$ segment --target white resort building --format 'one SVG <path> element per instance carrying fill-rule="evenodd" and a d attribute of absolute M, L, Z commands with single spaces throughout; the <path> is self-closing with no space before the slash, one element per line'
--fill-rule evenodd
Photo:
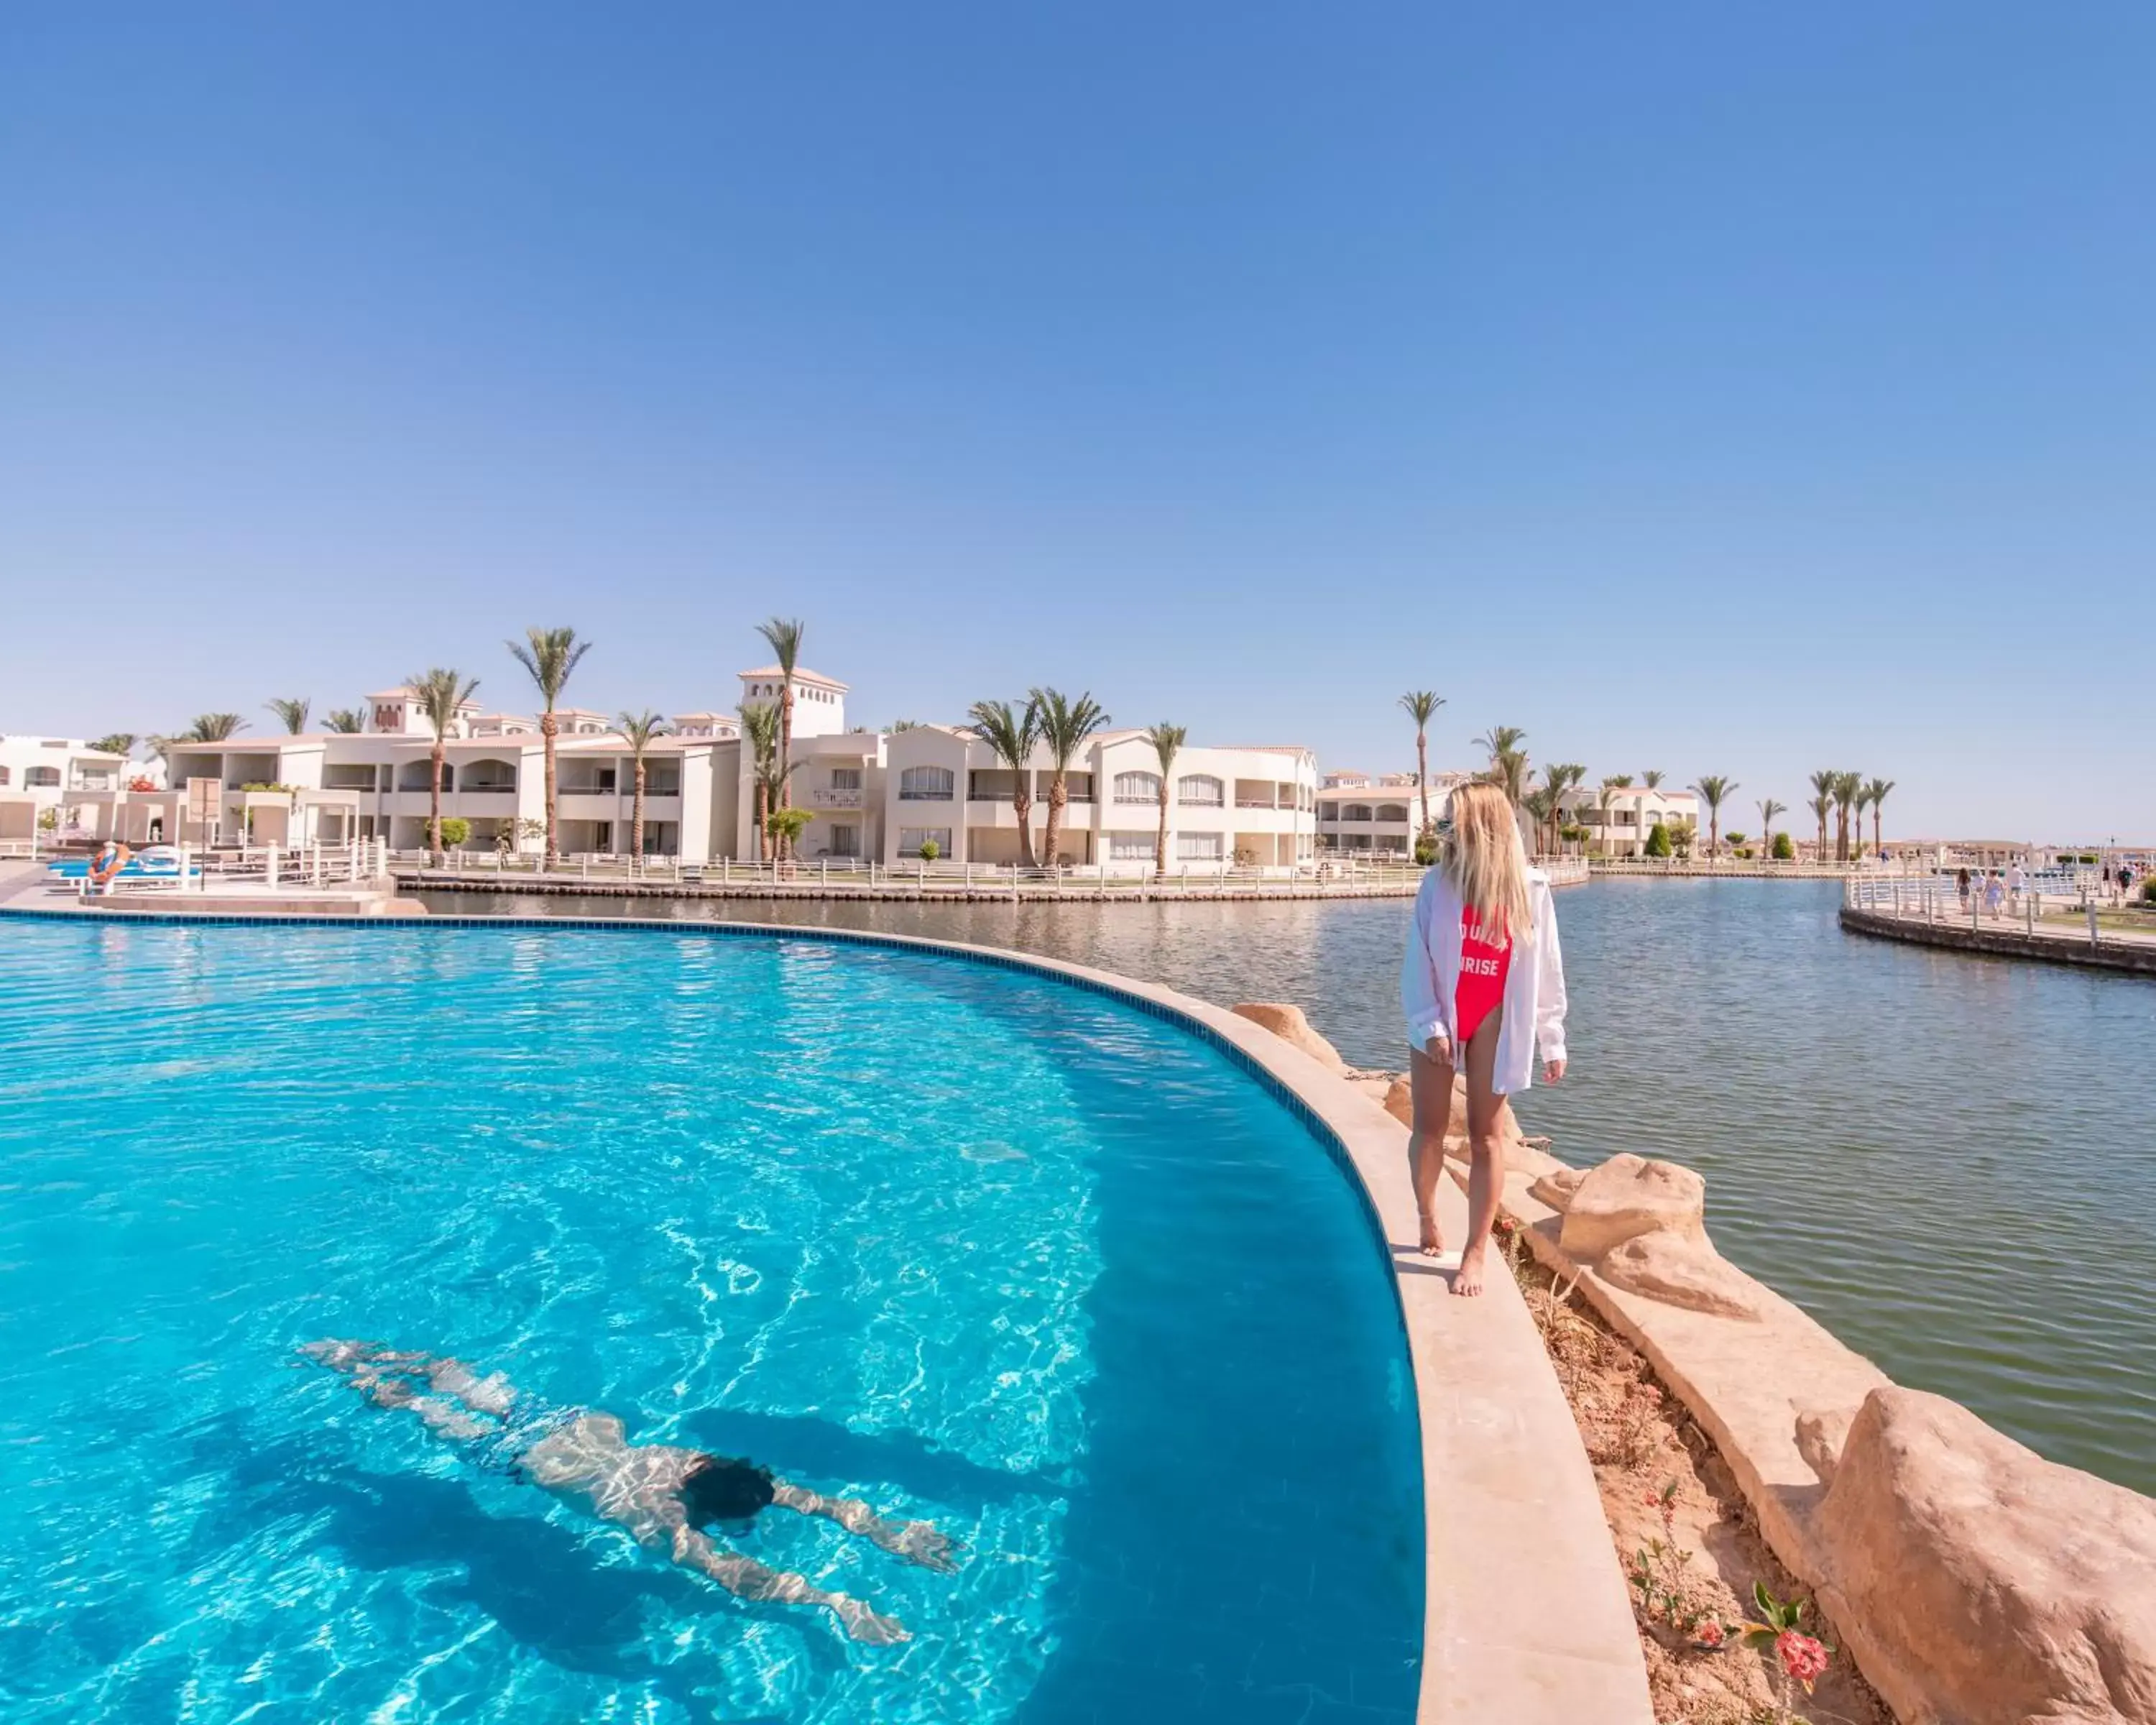
<path fill-rule="evenodd" d="M 170 792 L 86 797 L 80 832 L 195 845 L 331 845 L 380 837 L 395 851 L 425 846 L 434 732 L 416 696 L 399 686 L 367 696 L 361 732 L 250 736 L 170 746 Z M 814 816 L 796 848 L 802 860 L 915 861 L 932 840 L 943 861 L 1008 865 L 1021 856 L 1014 809 L 1016 775 L 968 729 L 933 724 L 886 733 L 848 728 L 845 684 L 810 670 L 794 672 L 791 798 Z M 1312 861 L 1317 848 L 1317 768 L 1306 748 L 1185 747 L 1177 759 L 1168 795 L 1168 865 L 1293 867 Z M 695 863 L 757 856 L 752 765 L 734 712 L 681 713 L 645 752 L 644 850 Z M 459 711 L 444 741 L 442 814 L 469 823 L 464 851 L 537 851 L 545 815 L 544 743 L 535 718 L 484 711 L 473 701 Z M 1058 859 L 1070 865 L 1150 866 L 1159 819 L 1159 765 L 1142 732 L 1116 729 L 1091 738 L 1068 772 Z M 630 847 L 635 775 L 631 747 L 603 714 L 567 707 L 556 710 L 559 850 L 566 856 L 625 855 Z M 767 665 L 738 673 L 740 702 L 778 704 L 783 674 Z M 1044 747 L 1029 761 L 1035 843 L 1045 828 L 1052 762 Z"/>
<path fill-rule="evenodd" d="M 1350 854 L 1373 860 L 1397 860 L 1409 858 L 1422 819 L 1419 783 L 1413 773 L 1384 774 L 1373 778 L 1364 773 L 1342 771 L 1326 773 L 1319 794 L 1317 814 L 1318 848 L 1323 852 Z M 1433 822 L 1443 815 L 1452 790 L 1476 776 L 1467 772 L 1450 769 L 1431 773 L 1429 778 L 1429 810 Z"/>
<path fill-rule="evenodd" d="M 0 844 L 28 845 L 44 829 L 54 834 L 88 829 L 91 819 L 86 812 L 125 797 L 131 781 L 153 782 L 145 768 L 131 764 L 125 755 L 100 751 L 82 740 L 31 735 L 0 735 Z"/>
<path fill-rule="evenodd" d="M 1584 828 L 1588 834 L 1587 847 L 1589 855 L 1621 859 L 1641 856 L 1653 826 L 1699 828 L 1700 800 L 1691 790 L 1635 786 L 1609 788 L 1582 783 L 1566 793 L 1560 803 L 1568 821 Z"/>

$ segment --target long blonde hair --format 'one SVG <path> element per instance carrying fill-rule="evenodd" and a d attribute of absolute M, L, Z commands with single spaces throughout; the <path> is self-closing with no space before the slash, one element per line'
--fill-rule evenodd
<path fill-rule="evenodd" d="M 1501 922 L 1512 938 L 1524 937 L 1532 933 L 1532 913 L 1526 855 L 1512 803 L 1501 785 L 1474 781 L 1452 791 L 1448 812 L 1451 832 L 1440 850 L 1440 865 L 1464 906 L 1471 906 L 1486 927 Z"/>

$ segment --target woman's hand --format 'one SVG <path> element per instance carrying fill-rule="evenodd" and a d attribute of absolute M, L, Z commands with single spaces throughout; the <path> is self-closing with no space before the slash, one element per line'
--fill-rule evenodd
<path fill-rule="evenodd" d="M 1434 1063 L 1450 1067 L 1453 1065 L 1451 1045 L 1448 1037 L 1441 1029 L 1426 1043 L 1424 1051 L 1426 1057 Z"/>
<path fill-rule="evenodd" d="M 1565 1075 L 1568 1063 L 1563 1058 L 1545 1061 L 1543 1076 L 1545 1083 L 1553 1085 L 1560 1081 Z"/>

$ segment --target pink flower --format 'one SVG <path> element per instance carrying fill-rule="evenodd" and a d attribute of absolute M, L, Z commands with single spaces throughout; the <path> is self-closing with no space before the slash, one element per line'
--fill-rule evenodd
<path fill-rule="evenodd" d="M 1774 1643 L 1775 1651 L 1787 1675 L 1810 1690 L 1814 1681 L 1825 1671 L 1830 1659 L 1826 1649 L 1818 1640 L 1793 1630 L 1781 1631 Z"/>
<path fill-rule="evenodd" d="M 1702 1644 L 1710 1647 L 1720 1647 L 1724 1640 L 1725 1630 L 1721 1623 L 1710 1621 L 1699 1625 L 1696 1632 L 1697 1639 Z"/>

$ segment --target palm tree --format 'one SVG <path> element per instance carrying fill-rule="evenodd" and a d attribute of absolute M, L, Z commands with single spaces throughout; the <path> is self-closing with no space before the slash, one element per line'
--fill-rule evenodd
<path fill-rule="evenodd" d="M 1553 809 L 1550 819 L 1553 853 L 1562 855 L 1563 818 L 1563 798 L 1573 789 L 1584 781 L 1587 769 L 1584 764 L 1573 762 L 1546 767 L 1544 770 L 1545 781 L 1552 792 Z"/>
<path fill-rule="evenodd" d="M 558 860 L 556 704 L 560 693 L 592 643 L 577 641 L 573 628 L 549 629 L 528 628 L 526 644 L 507 643 L 513 657 L 531 675 L 545 701 L 541 722 L 544 755 L 545 836 L 543 868 L 552 870 Z"/>
<path fill-rule="evenodd" d="M 1186 738 L 1188 728 L 1163 722 L 1151 726 L 1143 735 L 1154 749 L 1159 767 L 1158 819 L 1156 843 L 1156 879 L 1164 879 L 1168 850 L 1170 784 L 1176 757 Z"/>
<path fill-rule="evenodd" d="M 1476 742 L 1487 751 L 1491 765 L 1485 776 L 1489 781 L 1502 784 L 1516 807 L 1522 804 L 1529 758 L 1521 746 L 1527 734 L 1519 727 L 1501 726 L 1493 728 Z"/>
<path fill-rule="evenodd" d="M 447 733 L 459 708 L 478 687 L 478 679 L 465 679 L 454 669 L 434 668 L 420 675 L 405 679 L 405 686 L 409 689 L 434 730 L 434 742 L 431 754 L 431 790 L 427 842 L 430 855 L 439 857 L 440 850 L 441 798 Z"/>
<path fill-rule="evenodd" d="M 364 717 L 357 709 L 332 709 L 325 719 L 325 727 L 328 732 L 336 734 L 357 734 L 363 729 Z"/>
<path fill-rule="evenodd" d="M 1603 854 L 1606 856 L 1611 854 L 1611 832 L 1610 810 L 1614 794 L 1618 790 L 1628 788 L 1633 784 L 1633 776 L 1630 774 L 1606 775 L 1601 782 L 1598 801 L 1601 820 L 1600 844 Z"/>
<path fill-rule="evenodd" d="M 1773 837 L 1773 822 L 1777 816 L 1787 812 L 1787 807 L 1769 797 L 1758 801 L 1757 804 L 1762 816 L 1763 828 L 1761 838 L 1761 860 L 1767 860 L 1770 856 Z"/>
<path fill-rule="evenodd" d="M 236 713 L 206 713 L 197 716 L 178 741 L 201 742 L 229 740 L 247 728 L 246 722 Z"/>
<path fill-rule="evenodd" d="M 1720 775 L 1706 775 L 1697 781 L 1692 788 L 1707 806 L 1710 815 L 1710 835 L 1708 855 L 1711 860 L 1717 852 L 1719 841 L 1718 817 L 1720 806 L 1738 787 L 1734 781 Z"/>
<path fill-rule="evenodd" d="M 778 807 L 790 807 L 791 747 L 795 699 L 793 685 L 798 665 L 801 645 L 805 635 L 805 623 L 800 619 L 788 619 L 773 617 L 757 627 L 774 655 L 780 676 Z"/>
<path fill-rule="evenodd" d="M 641 860 L 644 852 L 646 773 L 645 754 L 652 740 L 668 732 L 670 728 L 660 715 L 649 710 L 635 716 L 624 711 L 618 717 L 619 728 L 631 747 L 634 773 L 631 855 L 633 860 Z"/>
<path fill-rule="evenodd" d="M 1835 769 L 1820 769 L 1811 773 L 1810 781 L 1814 793 L 1814 798 L 1808 805 L 1818 818 L 1816 860 L 1823 862 L 1826 860 L 1826 829 L 1827 813 L 1831 805 L 1836 783 L 1840 776 Z"/>
<path fill-rule="evenodd" d="M 1851 821 L 1852 810 L 1861 792 L 1864 781 L 1861 772 L 1838 772 L 1834 777 L 1831 792 L 1836 811 L 1837 841 L 1837 860 L 1851 860 Z M 1857 847 L 1861 850 L 1861 825 L 1857 837 Z"/>
<path fill-rule="evenodd" d="M 1428 724 L 1435 711 L 1445 702 L 1433 691 L 1420 691 L 1406 693 L 1399 697 L 1399 705 L 1414 719 L 1416 729 L 1417 773 L 1421 816 L 1419 832 L 1427 834 L 1432 827 L 1428 793 L 1426 734 Z"/>
<path fill-rule="evenodd" d="M 273 699 L 265 704 L 266 709 L 273 712 L 284 725 L 288 734 L 299 735 L 305 732 L 310 711 L 310 701 L 305 697 Z"/>
<path fill-rule="evenodd" d="M 1537 850 L 1540 848 L 1543 828 L 1553 819 L 1557 806 L 1555 793 L 1546 784 L 1527 792 L 1517 805 L 1527 814 L 1533 824 Z"/>
<path fill-rule="evenodd" d="M 1666 774 L 1661 769 L 1646 769 L 1641 774 L 1641 783 L 1645 788 L 1650 790 L 1659 788 Z"/>
<path fill-rule="evenodd" d="M 766 821 L 772 805 L 770 798 L 778 780 L 778 711 L 775 705 L 763 701 L 742 705 L 739 710 L 744 747 L 748 751 L 754 795 L 754 817 L 758 861 L 766 860 L 770 841 Z"/>
<path fill-rule="evenodd" d="M 1013 805 L 1017 822 L 1022 865 L 1029 870 L 1037 866 L 1030 826 L 1032 755 L 1040 738 L 1038 705 L 1029 701 L 1016 712 L 1009 701 L 978 701 L 968 711 L 973 731 L 1014 775 Z"/>
<path fill-rule="evenodd" d="M 1886 798 L 1895 787 L 1895 783 L 1875 777 L 1865 787 L 1864 794 L 1872 810 L 1874 830 L 1874 855 L 1883 855 L 1883 842 L 1881 835 L 1881 809 Z"/>
<path fill-rule="evenodd" d="M 1086 691 L 1073 699 L 1052 688 L 1036 688 L 1029 691 L 1029 699 L 1037 713 L 1040 733 L 1053 762 L 1042 848 L 1043 862 L 1051 865 L 1057 861 L 1064 811 L 1068 803 L 1067 776 L 1070 762 L 1088 738 L 1110 724 L 1109 716 Z"/>
<path fill-rule="evenodd" d="M 125 756 L 129 755 L 137 738 L 135 733 L 110 733 L 90 743 L 90 747 L 95 752 Z"/>

